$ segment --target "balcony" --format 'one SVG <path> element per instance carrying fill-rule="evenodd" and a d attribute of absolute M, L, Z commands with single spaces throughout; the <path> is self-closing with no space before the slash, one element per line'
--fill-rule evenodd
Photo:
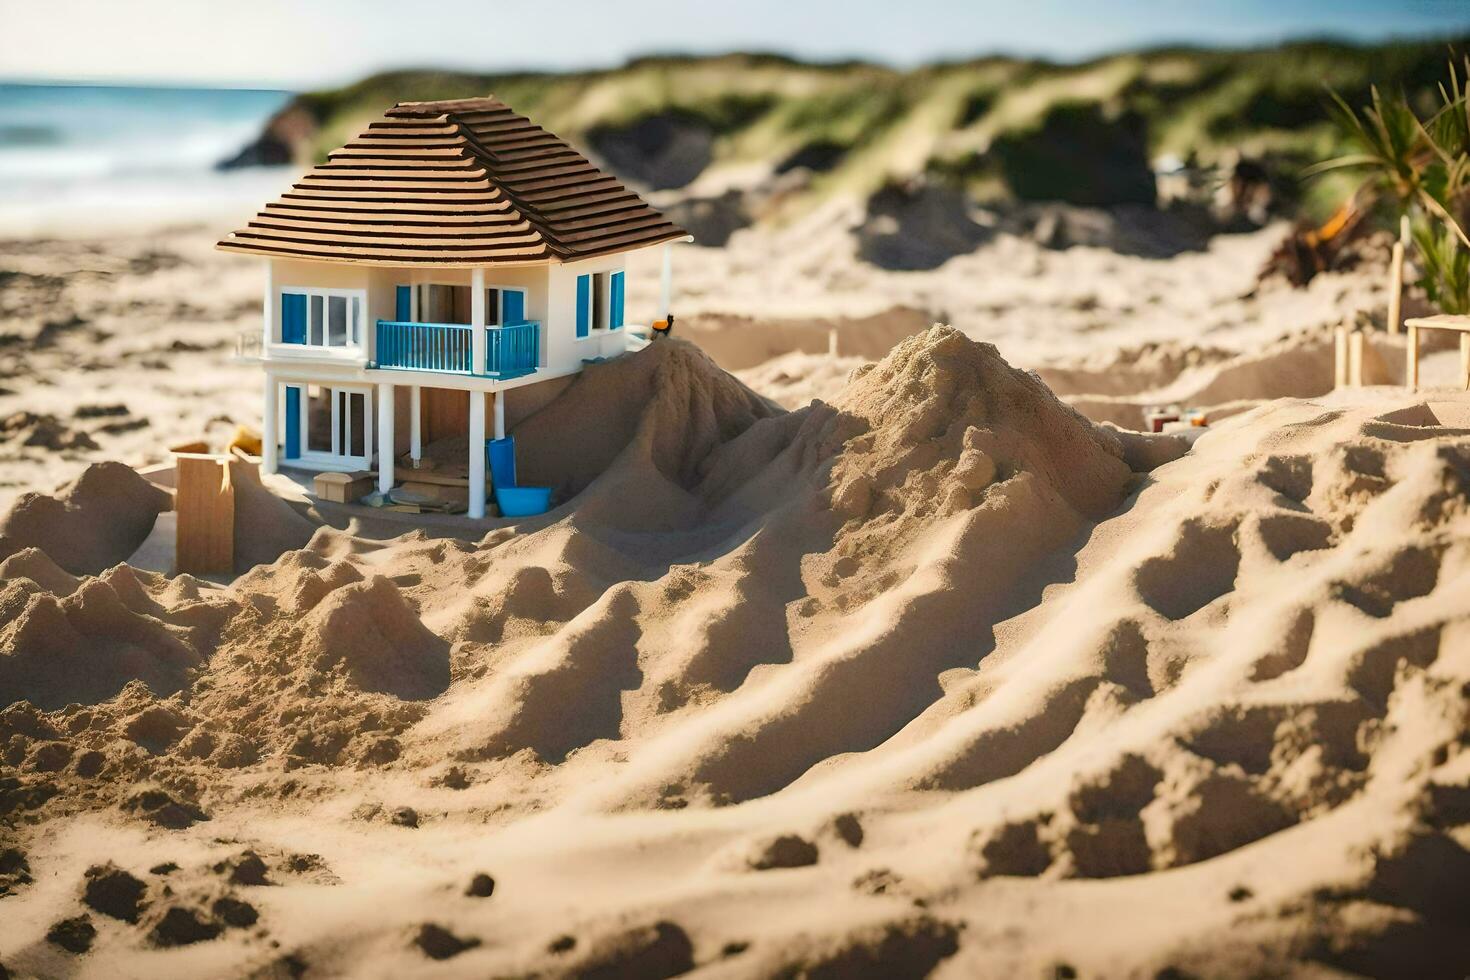
<path fill-rule="evenodd" d="M 475 370 L 473 354 L 473 326 L 464 324 L 439 324 L 378 320 L 376 326 L 376 368 L 478 376 L 506 380 L 534 373 L 539 362 L 539 320 L 485 328 L 485 362 L 482 370 Z"/>

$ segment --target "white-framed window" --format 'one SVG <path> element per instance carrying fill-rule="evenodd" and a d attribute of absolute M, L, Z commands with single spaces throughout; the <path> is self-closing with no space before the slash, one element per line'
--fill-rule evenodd
<path fill-rule="evenodd" d="M 365 331 L 366 291 L 304 287 L 284 287 L 281 291 L 281 315 L 280 328 L 282 344 L 331 349 L 353 349 L 362 347 Z"/>
<path fill-rule="evenodd" d="M 491 286 L 486 291 L 486 310 L 488 325 L 493 326 L 524 322 L 529 318 L 527 311 L 529 299 L 528 291 L 525 287 Z"/>
<path fill-rule="evenodd" d="M 471 286 L 443 283 L 421 283 L 412 287 L 411 304 L 407 311 L 399 310 L 400 314 L 406 312 L 409 319 L 418 322 L 456 324 L 468 324 L 472 322 Z M 493 285 L 485 289 L 487 325 L 492 326 L 521 322 L 528 319 L 529 290 L 525 287 Z"/>
<path fill-rule="evenodd" d="M 608 328 L 610 302 L 609 297 L 608 274 L 604 272 L 597 272 L 592 274 L 592 312 L 591 330 L 596 331 L 603 331 Z"/>
<path fill-rule="evenodd" d="M 576 282 L 576 336 L 581 339 L 587 339 L 620 329 L 624 324 L 625 274 L 623 270 L 614 268 L 603 271 L 586 273 L 578 276 Z"/>
<path fill-rule="evenodd" d="M 285 406 L 284 417 L 286 435 L 283 461 L 289 465 L 318 466 L 330 469 L 363 469 L 370 466 L 373 458 L 374 392 L 370 386 L 290 382 L 282 385 Z"/>

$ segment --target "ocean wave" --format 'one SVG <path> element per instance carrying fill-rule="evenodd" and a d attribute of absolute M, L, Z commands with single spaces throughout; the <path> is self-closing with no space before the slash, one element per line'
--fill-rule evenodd
<path fill-rule="evenodd" d="M 266 119 L 288 98 L 287 93 L 223 90 L 154 89 L 83 86 L 30 86 L 0 85 L 0 176 L 23 194 L 34 188 L 136 177 L 162 177 L 206 171 L 257 136 Z"/>

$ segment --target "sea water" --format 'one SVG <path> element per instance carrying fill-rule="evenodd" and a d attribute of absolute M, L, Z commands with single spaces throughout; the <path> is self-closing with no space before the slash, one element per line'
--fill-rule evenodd
<path fill-rule="evenodd" d="M 287 184 L 291 168 L 248 168 L 224 171 L 217 166 L 257 136 L 267 119 L 290 99 L 290 92 L 263 90 L 0 83 L 0 233 L 20 234 L 63 229 L 79 231 L 248 215 Z"/>

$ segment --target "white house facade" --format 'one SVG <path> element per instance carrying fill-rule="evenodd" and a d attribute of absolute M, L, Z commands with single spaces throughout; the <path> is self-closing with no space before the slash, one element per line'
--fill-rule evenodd
<path fill-rule="evenodd" d="M 399 459 L 416 466 L 429 440 L 465 436 L 470 517 L 484 517 L 487 496 L 485 440 L 505 436 L 507 393 L 575 374 L 588 363 L 627 350 L 625 257 L 639 249 L 664 249 L 661 313 L 667 315 L 670 280 L 667 245 L 688 235 L 563 142 L 492 99 L 399 104 L 218 246 L 264 257 L 266 271 L 260 361 L 265 371 L 263 469 L 376 470 L 381 491 L 394 487 Z"/>

